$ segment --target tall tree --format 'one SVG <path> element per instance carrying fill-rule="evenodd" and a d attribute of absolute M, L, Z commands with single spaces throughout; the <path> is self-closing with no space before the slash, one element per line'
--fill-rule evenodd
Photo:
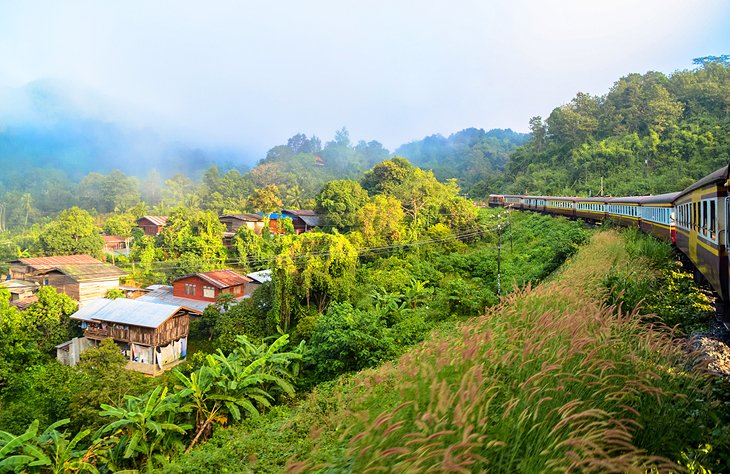
<path fill-rule="evenodd" d="M 87 211 L 74 207 L 61 212 L 58 218 L 48 224 L 38 237 L 38 251 L 45 255 L 61 255 L 84 254 L 99 255 L 103 246 L 103 240 L 100 235 L 100 229 L 95 226 L 93 219 Z"/>

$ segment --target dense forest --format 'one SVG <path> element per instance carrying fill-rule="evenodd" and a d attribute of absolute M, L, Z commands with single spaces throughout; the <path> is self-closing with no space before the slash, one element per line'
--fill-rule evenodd
<path fill-rule="evenodd" d="M 618 80 L 607 94 L 600 96 L 580 93 L 569 103 L 555 108 L 545 120 L 538 116 L 530 118 L 531 140 L 512 154 L 503 175 L 495 175 L 489 182 L 488 189 L 508 192 L 553 195 L 610 195 L 617 196 L 655 194 L 681 190 L 703 176 L 727 164 L 730 158 L 730 64 L 721 58 L 697 58 L 698 69 L 675 72 L 668 76 L 658 72 L 631 74 Z"/>
<path fill-rule="evenodd" d="M 471 394 L 478 368 L 463 366 L 464 374 L 450 371 L 451 364 L 468 363 L 489 337 L 470 347 L 475 334 L 461 325 L 495 307 L 503 296 L 538 284 L 589 241 L 592 233 L 578 221 L 481 209 L 473 203 L 492 192 L 551 194 L 643 194 L 678 190 L 730 160 L 730 64 L 706 59 L 693 70 L 666 75 L 655 72 L 625 76 L 604 96 L 580 95 L 548 116 L 530 119 L 530 136 L 504 130 L 466 129 L 446 137 L 435 135 L 402 146 L 393 154 L 376 141 L 353 143 L 344 127 L 329 141 L 299 133 L 272 149 L 250 170 L 201 160 L 195 172 L 153 167 L 136 174 L 115 169 L 73 173 L 57 168 L 22 168 L 30 162 L 20 157 L 0 182 L 0 261 L 4 264 L 21 256 L 88 254 L 112 260 L 128 273 L 124 283 L 143 286 L 163 283 L 192 272 L 217 269 L 272 270 L 272 280 L 240 303 L 223 297 L 190 326 L 190 354 L 185 364 L 158 378 L 128 372 L 113 341 L 85 352 L 78 367 L 63 366 L 53 359 L 53 346 L 81 333 L 69 317 L 78 307 L 73 300 L 49 287 L 41 288 L 37 301 L 21 311 L 10 304 L 8 291 L 0 288 L 0 472 L 114 471 L 128 469 L 206 470 L 208 439 L 227 436 L 222 427 L 296 423 L 286 410 L 300 402 L 308 414 L 337 403 L 362 387 L 348 385 L 352 373 L 403 357 L 403 372 L 418 374 L 419 388 L 397 378 L 392 385 L 415 399 L 432 392 L 439 407 L 403 405 L 381 420 L 376 413 L 362 438 L 372 444 L 403 427 L 385 424 L 401 410 L 446 410 L 462 406 L 460 394 L 448 395 L 448 383 L 428 385 L 432 368 Z M 717 446 L 708 463 L 726 462 L 728 410 L 712 411 L 723 388 L 698 379 L 663 335 L 638 338 L 647 321 L 634 312 L 631 325 L 615 302 L 645 302 L 669 325 L 682 324 L 683 314 L 707 315 L 709 303 L 676 266 L 669 246 L 634 237 L 633 247 L 605 257 L 605 274 L 590 282 L 581 274 L 574 280 L 602 286 L 593 289 L 596 314 L 578 325 L 592 333 L 580 340 L 556 320 L 540 325 L 552 304 L 583 307 L 561 288 L 536 297 L 530 319 L 557 355 L 549 363 L 537 356 L 543 343 L 530 341 L 515 299 L 508 328 L 500 327 L 500 316 L 479 322 L 496 338 L 491 379 L 504 381 L 495 394 L 507 416 L 523 397 L 501 399 L 497 395 L 532 382 L 575 344 L 611 338 L 612 346 L 636 351 L 632 361 L 624 361 L 622 349 L 606 356 L 597 345 L 593 350 L 603 358 L 596 374 L 619 367 L 620 372 L 607 378 L 644 377 L 635 392 L 593 396 L 593 375 L 571 387 L 584 398 L 552 411 L 564 426 L 598 397 L 606 410 L 666 435 L 654 439 L 640 428 L 610 447 L 620 461 L 679 463 L 689 468 L 705 442 Z M 279 235 L 265 225 L 261 234 L 242 226 L 225 246 L 219 214 L 257 212 L 264 215 L 284 209 L 314 209 L 322 218 L 320 228 L 298 235 L 286 224 Z M 565 455 L 549 460 L 515 439 L 516 450 L 500 451 L 506 471 L 522 456 L 543 467 L 562 465 Z M 453 416 L 465 447 L 474 441 L 473 426 L 491 426 L 472 407 Z M 336 466 L 358 462 L 340 434 L 324 452 Z M 129 256 L 103 256 L 101 233 L 131 240 Z M 689 403 L 673 410 L 676 427 L 660 424 L 663 390 Z M 145 236 L 135 225 L 141 215 L 169 216 L 159 236 Z M 456 338 L 451 349 L 464 356 L 447 363 L 434 329 Z M 446 432 L 430 413 L 423 414 L 422 441 Z M 433 367 L 414 363 L 406 353 L 428 339 L 424 350 Z M 20 143 L 7 128 L 0 136 L 6 154 Z M 307 439 L 317 437 L 311 420 L 293 429 Z M 585 368 L 583 355 L 571 359 L 562 374 Z M 601 420 L 577 428 L 611 425 L 597 410 L 587 412 Z M 523 338 L 521 350 L 498 351 L 511 346 L 513 334 Z M 629 272 L 629 261 L 646 263 L 644 274 Z M 218 470 L 231 460 L 219 454 L 209 469 Z M 272 470 L 284 469 L 285 457 L 267 460 Z M 508 437 L 511 426 L 497 424 L 498 435 Z M 643 370 L 646 363 L 661 367 L 661 375 Z M 336 394 L 335 399 L 323 403 L 318 393 Z M 652 285 L 668 286 L 668 292 L 651 292 Z M 617 329 L 596 322 L 615 319 Z M 682 419 L 684 408 L 693 412 L 692 419 Z M 361 457 L 377 466 L 378 456 Z M 544 450 L 567 446 L 568 439 Z M 521 361 L 518 353 L 537 357 Z M 352 426 L 368 423 L 366 415 Z M 615 292 L 618 282 L 628 291 Z M 695 403 L 702 396 L 713 403 Z"/>

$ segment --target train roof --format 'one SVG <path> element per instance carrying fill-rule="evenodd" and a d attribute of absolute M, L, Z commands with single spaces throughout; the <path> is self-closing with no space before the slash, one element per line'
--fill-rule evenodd
<path fill-rule="evenodd" d="M 574 197 L 556 196 L 546 196 L 545 199 L 555 200 L 562 201 L 574 201 L 578 198 Z"/>
<path fill-rule="evenodd" d="M 641 199 L 641 204 L 670 204 L 682 193 L 678 192 L 673 192 L 671 193 L 667 193 L 656 195 L 646 196 Z"/>
<path fill-rule="evenodd" d="M 709 184 L 720 181 L 724 182 L 728 180 L 728 175 L 729 167 L 725 166 L 719 169 L 696 182 L 687 188 L 680 192 L 678 196 L 686 194 L 703 187 Z"/>
<path fill-rule="evenodd" d="M 578 197 L 574 198 L 576 202 L 593 202 L 604 203 L 611 199 L 610 197 L 602 196 L 594 196 L 592 197 Z"/>
<path fill-rule="evenodd" d="M 629 196 L 625 197 L 619 197 L 611 198 L 607 199 L 607 202 L 612 203 L 632 203 L 639 204 L 641 201 L 645 196 Z"/>

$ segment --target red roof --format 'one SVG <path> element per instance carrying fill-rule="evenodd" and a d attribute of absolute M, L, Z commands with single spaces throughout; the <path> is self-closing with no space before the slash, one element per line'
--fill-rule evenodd
<path fill-rule="evenodd" d="M 144 219 L 148 220 L 150 222 L 155 225 L 160 226 L 164 226 L 168 220 L 168 216 L 151 216 L 147 215 L 149 216 L 144 216 L 138 220 L 138 222 Z"/>
<path fill-rule="evenodd" d="M 219 270 L 217 271 L 202 272 L 189 275 L 176 279 L 176 281 L 193 276 L 197 276 L 207 282 L 219 289 L 221 289 L 244 284 L 252 281 L 251 279 L 236 272 L 231 270 Z"/>
<path fill-rule="evenodd" d="M 122 243 L 127 241 L 123 238 L 119 236 L 112 236 L 102 235 L 102 239 L 107 243 Z"/>
<path fill-rule="evenodd" d="M 21 258 L 18 260 L 24 264 L 32 267 L 38 270 L 42 270 L 55 268 L 59 266 L 70 265 L 77 265 L 96 264 L 103 265 L 104 263 L 88 255 L 83 254 L 81 255 L 55 256 L 43 257 Z"/>

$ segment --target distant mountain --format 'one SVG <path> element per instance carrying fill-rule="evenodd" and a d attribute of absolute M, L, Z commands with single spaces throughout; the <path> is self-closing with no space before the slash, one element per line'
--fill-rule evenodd
<path fill-rule="evenodd" d="M 122 112 L 107 100 L 90 90 L 60 81 L 43 80 L 30 83 L 21 88 L 0 88 L 0 159 L 6 176 L 23 174 L 34 168 L 53 168 L 63 171 L 74 180 L 92 171 L 105 173 L 117 168 L 131 175 L 144 176 L 154 167 L 164 176 L 171 176 L 178 172 L 194 176 L 214 163 L 231 166 L 253 161 L 238 151 L 207 149 L 183 141 L 161 136 L 156 132 L 131 125 Z"/>
<path fill-rule="evenodd" d="M 494 129 L 486 132 L 482 129 L 468 128 L 453 134 L 446 138 L 441 135 L 434 135 L 403 145 L 396 150 L 395 154 L 406 157 L 414 164 L 425 169 L 432 169 L 438 179 L 457 178 L 464 191 L 474 196 L 483 194 L 483 183 L 491 176 L 502 172 L 512 150 L 526 143 L 531 135 L 515 132 L 509 129 Z"/>

